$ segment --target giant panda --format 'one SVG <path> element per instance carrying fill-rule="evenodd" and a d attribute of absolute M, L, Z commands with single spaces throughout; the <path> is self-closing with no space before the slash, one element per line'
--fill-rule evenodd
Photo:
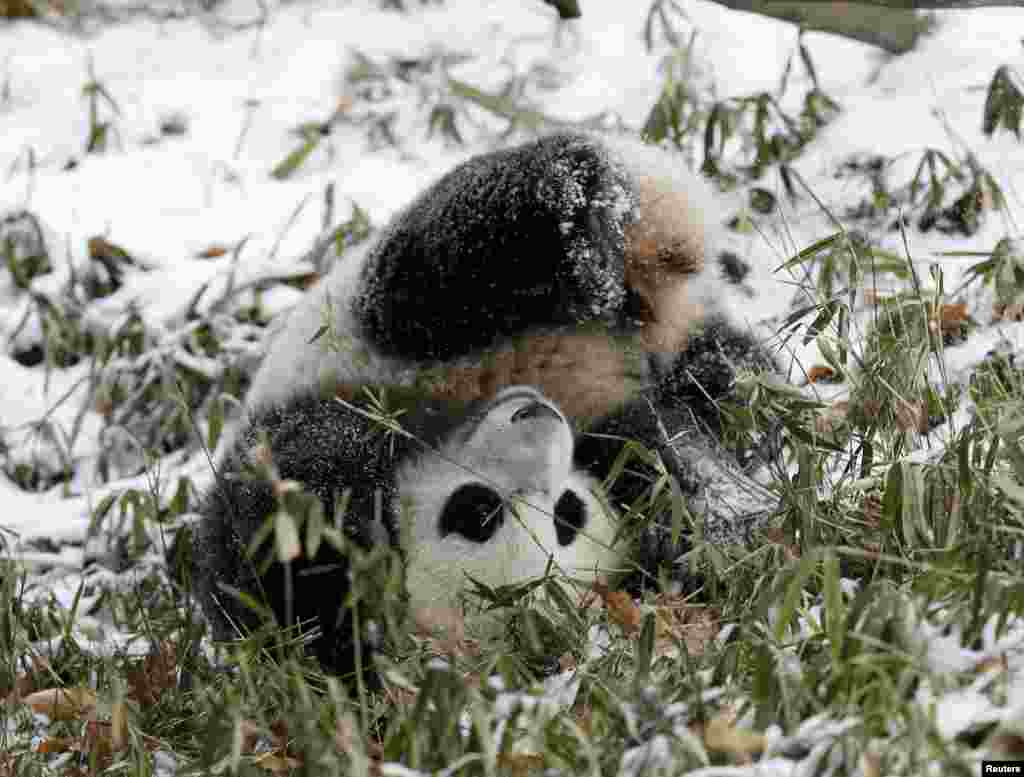
<path fill-rule="evenodd" d="M 350 674 L 359 639 L 344 603 L 352 565 L 334 546 L 322 545 L 316 558 L 257 569 L 248 549 L 276 505 L 274 483 L 248 472 L 253 451 L 265 450 L 281 479 L 297 481 L 318 497 L 331 520 L 339 492 L 349 490 L 347 509 L 340 521 L 347 538 L 365 549 L 384 542 L 400 551 L 412 608 L 451 607 L 460 600 L 470 577 L 493 587 L 535 578 L 551 567 L 584 582 L 632 564 L 650 569 L 676 560 L 687 546 L 671 542 L 672 531 L 649 531 L 627 544 L 623 516 L 649 492 L 661 473 L 650 463 L 621 467 L 627 439 L 654 450 L 690 506 L 727 537 L 756 525 L 731 514 L 764 517 L 772 507 L 763 489 L 731 485 L 742 473 L 716 439 L 716 401 L 730 391 L 736 366 L 771 367 L 772 359 L 751 335 L 718 316 L 703 321 L 698 289 L 705 260 L 705 226 L 720 219 L 706 186 L 670 154 L 626 137 L 561 131 L 520 145 L 473 157 L 438 180 L 395 217 L 366 252 L 345 257 L 299 304 L 272 343 L 246 399 L 247 416 L 217 455 L 218 477 L 205 499 L 192 558 L 196 589 L 217 638 L 226 639 L 253 622 L 252 612 L 228 592 L 235 588 L 265 600 L 279 619 L 314 625 L 313 651 L 328 670 Z M 365 391 L 382 387 L 401 397 L 402 425 L 412 436 L 389 434 L 386 446 L 367 412 Z M 729 503 L 713 503 L 725 489 L 739 495 Z M 652 523 L 665 529 L 673 519 L 666 513 Z"/>

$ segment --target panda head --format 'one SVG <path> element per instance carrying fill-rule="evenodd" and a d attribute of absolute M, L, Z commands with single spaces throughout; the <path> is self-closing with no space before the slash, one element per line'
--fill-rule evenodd
<path fill-rule="evenodd" d="M 595 495 L 596 479 L 573 467 L 574 435 L 568 421 L 558 407 L 532 388 L 515 386 L 504 390 L 474 413 L 432 451 L 407 459 L 396 473 L 396 512 L 400 525 L 400 540 L 407 559 L 406 580 L 412 609 L 455 607 L 468 582 L 467 575 L 491 587 L 520 583 L 543 575 L 548 568 L 585 582 L 616 567 L 622 554 L 613 544 L 617 528 L 603 501 Z"/>

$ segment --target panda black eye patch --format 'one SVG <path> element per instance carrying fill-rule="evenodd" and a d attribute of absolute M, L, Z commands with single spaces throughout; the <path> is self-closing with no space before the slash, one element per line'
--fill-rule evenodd
<path fill-rule="evenodd" d="M 559 543 L 563 547 L 572 543 L 576 538 L 579 532 L 585 527 L 587 520 L 585 504 L 576 493 L 570 490 L 566 490 L 556 503 L 554 509 L 554 515 L 556 536 Z"/>
<path fill-rule="evenodd" d="M 439 520 L 439 531 L 442 539 L 452 533 L 456 533 L 473 542 L 481 544 L 488 542 L 501 526 L 504 519 L 503 503 L 501 497 L 492 489 L 481 484 L 471 483 L 459 487 L 448 497 Z"/>

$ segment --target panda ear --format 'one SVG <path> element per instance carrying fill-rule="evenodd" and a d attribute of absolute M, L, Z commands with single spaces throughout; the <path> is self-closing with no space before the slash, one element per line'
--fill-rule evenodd
<path fill-rule="evenodd" d="M 489 541 L 503 524 L 504 518 L 504 504 L 500 496 L 491 488 L 479 483 L 471 483 L 459 487 L 448 498 L 442 510 L 438 525 L 439 534 L 442 539 L 453 533 L 478 544 L 483 544 Z"/>

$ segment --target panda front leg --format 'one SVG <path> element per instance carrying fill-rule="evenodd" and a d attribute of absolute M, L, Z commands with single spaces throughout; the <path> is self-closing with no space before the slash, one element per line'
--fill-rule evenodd
<path fill-rule="evenodd" d="M 604 479 L 612 471 L 620 473 L 610 484 L 608 496 L 621 513 L 630 514 L 628 508 L 638 502 L 651 505 L 634 539 L 637 574 L 631 576 L 630 588 L 646 587 L 659 567 L 669 573 L 669 577 L 690 591 L 700 584 L 700 577 L 681 560 L 692 547 L 692 536 L 672 524 L 677 516 L 672 501 L 682 497 L 690 517 L 700 522 L 704 540 L 716 545 L 750 545 L 757 530 L 766 527 L 777 511 L 778 499 L 752 475 L 752 460 L 765 456 L 757 464 L 778 464 L 778 430 L 769 430 L 759 455 L 730 449 L 725 443 L 721 402 L 738 400 L 735 389 L 739 371 L 776 373 L 777 365 L 769 349 L 750 332 L 715 314 L 691 333 L 686 349 L 671 359 L 652 362 L 652 373 L 657 377 L 650 388 L 588 427 L 576 442 L 577 465 Z M 619 461 L 631 440 L 658 455 L 665 472 L 679 489 L 667 499 L 649 501 L 648 497 L 661 472 L 641 457 L 630 457 L 625 469 Z"/>

